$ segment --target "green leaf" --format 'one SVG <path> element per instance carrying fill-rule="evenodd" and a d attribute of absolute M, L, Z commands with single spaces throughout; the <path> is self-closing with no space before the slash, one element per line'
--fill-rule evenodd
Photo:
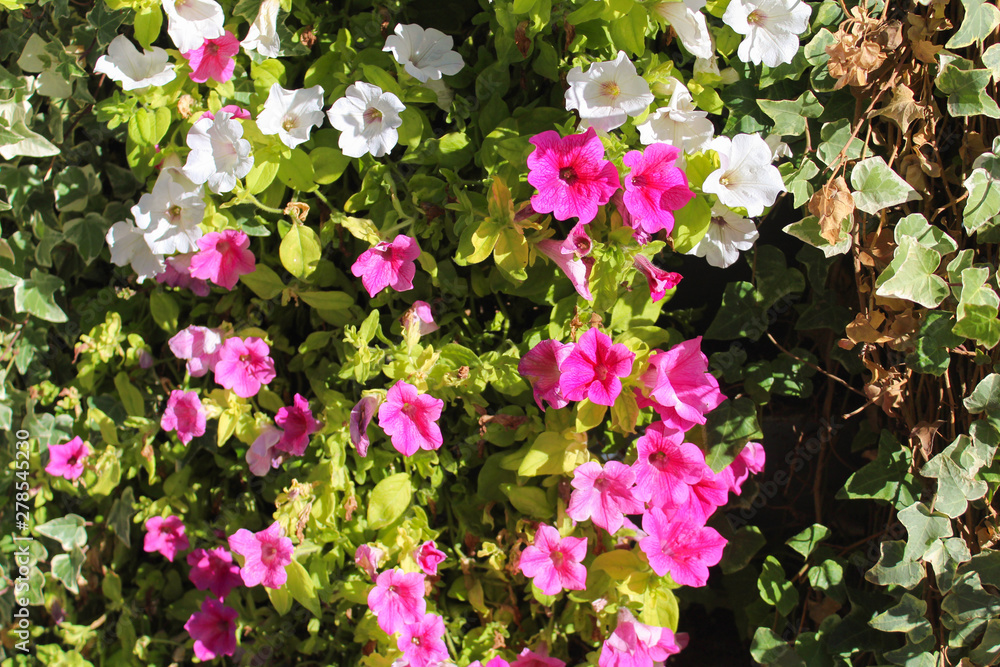
<path fill-rule="evenodd" d="M 115 500 L 111 507 L 108 517 L 108 526 L 126 547 L 130 547 L 131 542 L 130 537 L 131 525 L 132 527 L 131 519 L 135 512 L 134 507 L 134 493 L 131 486 L 127 486 L 121 494 L 119 498 Z"/>
<path fill-rule="evenodd" d="M 54 296 L 55 292 L 63 287 L 63 280 L 56 276 L 45 273 L 37 269 L 32 269 L 30 279 L 19 282 L 14 285 L 14 305 L 17 312 L 28 313 L 47 321 L 57 323 L 67 322 L 67 317 L 64 311 L 55 303 Z"/>
<path fill-rule="evenodd" d="M 862 161 L 854 166 L 851 174 L 852 194 L 856 208 L 870 214 L 874 214 L 883 209 L 908 201 L 916 192 L 910 185 L 893 171 L 885 162 L 883 158 L 875 156 Z"/>
<path fill-rule="evenodd" d="M 991 77 L 991 72 L 987 69 L 962 70 L 952 62 L 942 68 L 935 82 L 937 88 L 948 96 L 947 105 L 948 113 L 953 116 L 965 116 L 984 115 L 994 118 L 1000 118 L 1000 108 L 987 92 Z"/>
<path fill-rule="evenodd" d="M 281 616 L 286 615 L 293 605 L 293 599 L 289 591 L 287 586 L 277 589 L 273 589 L 265 586 L 265 590 L 276 612 Z"/>
<path fill-rule="evenodd" d="M 965 202 L 963 213 L 963 226 L 969 233 L 978 231 L 1000 213 L 1000 181 L 995 174 L 980 167 L 973 170 L 972 174 L 963 183 L 969 194 Z"/>
<path fill-rule="evenodd" d="M 296 278 L 305 279 L 313 273 L 321 256 L 321 246 L 319 237 L 313 229 L 296 221 L 282 240 L 279 250 L 279 255 L 283 266 Z"/>
<path fill-rule="evenodd" d="M 843 567 L 840 562 L 834 559 L 826 559 L 817 565 L 809 568 L 807 572 L 807 578 L 811 586 L 815 589 L 824 591 L 833 597 L 838 595 L 837 590 L 843 584 Z"/>
<path fill-rule="evenodd" d="M 577 433 L 584 433 L 598 427 L 604 420 L 607 410 L 606 406 L 595 404 L 588 399 L 581 400 L 577 405 L 575 426 Z"/>
<path fill-rule="evenodd" d="M 806 129 L 807 118 L 817 118 L 823 113 L 823 107 L 811 91 L 807 91 L 795 100 L 783 100 L 779 101 L 763 99 L 757 101 L 759 107 L 775 121 L 773 132 L 782 136 L 796 136 L 803 135 Z"/>
<path fill-rule="evenodd" d="M 924 503 L 918 502 L 902 510 L 898 514 L 899 521 L 906 527 L 908 535 L 904 555 L 907 560 L 916 561 L 922 558 L 929 548 L 935 541 L 952 535 L 952 528 L 948 517 L 942 513 L 936 511 L 932 513 Z"/>
<path fill-rule="evenodd" d="M 648 571 L 649 567 L 635 551 L 624 549 L 612 549 L 596 556 L 589 569 L 607 572 L 615 581 L 624 581 L 630 576 L 638 572 Z"/>
<path fill-rule="evenodd" d="M 59 542 L 65 552 L 69 552 L 75 547 L 82 547 L 87 544 L 87 532 L 85 527 L 86 519 L 73 513 L 68 515 L 51 520 L 34 528 L 36 532 Z"/>
<path fill-rule="evenodd" d="M 285 288 L 285 285 L 275 271 L 259 262 L 256 265 L 254 272 L 240 276 L 239 280 L 246 285 L 259 297 L 266 300 L 272 299 L 279 295 Z"/>
<path fill-rule="evenodd" d="M 977 647 L 970 652 L 969 657 L 975 664 L 982 665 L 992 665 L 997 663 L 1000 658 L 1000 619 L 993 618 L 988 621 L 982 640 Z"/>
<path fill-rule="evenodd" d="M 315 189 L 314 174 L 313 167 L 308 154 L 300 148 L 296 148 L 291 151 L 291 156 L 287 158 L 282 157 L 279 163 L 277 174 L 278 179 L 294 190 L 302 192 L 307 192 Z"/>
<path fill-rule="evenodd" d="M 802 220 L 784 227 L 783 231 L 821 250 L 825 257 L 832 257 L 836 255 L 847 253 L 851 249 L 852 239 L 850 232 L 853 222 L 851 215 L 846 217 L 842 220 L 838 244 L 832 244 L 822 236 L 819 220 L 816 216 L 808 216 Z"/>
<path fill-rule="evenodd" d="M 727 399 L 714 410 L 708 413 L 705 433 L 707 452 L 706 461 L 717 473 L 731 463 L 742 450 L 746 443 L 763 437 L 757 421 L 756 407 L 753 401 L 745 397 Z"/>
<path fill-rule="evenodd" d="M 379 529 L 391 524 L 401 516 L 409 506 L 414 492 L 409 475 L 405 473 L 397 473 L 382 480 L 374 487 L 369 498 L 367 517 L 369 528 L 374 529 Z"/>
<path fill-rule="evenodd" d="M 534 440 L 517 469 L 518 476 L 528 477 L 542 475 L 556 475 L 569 473 L 589 458 L 586 436 L 568 429 L 562 432 L 545 431 Z"/>
<path fill-rule="evenodd" d="M 982 379 L 973 391 L 971 395 L 965 398 L 963 402 L 966 409 L 972 414 L 986 413 L 986 416 L 995 426 L 1000 418 L 1000 375 L 993 372 Z"/>
<path fill-rule="evenodd" d="M 162 27 L 163 13 L 158 6 L 145 6 L 142 11 L 136 14 L 134 25 L 134 34 L 136 39 L 144 49 L 149 49 L 159 36 Z"/>
<path fill-rule="evenodd" d="M 899 604 L 874 617 L 869 623 L 875 629 L 885 632 L 909 632 L 921 626 L 926 626 L 930 628 L 929 622 L 925 617 L 927 610 L 927 603 L 908 593 L 904 593 L 901 598 Z"/>
<path fill-rule="evenodd" d="M 255 163 L 245 179 L 245 186 L 248 193 L 255 195 L 265 191 L 271 184 L 278 173 L 279 169 L 279 163 L 271 160 L 262 160 Z"/>
<path fill-rule="evenodd" d="M 1000 320 L 997 313 L 1000 308 L 1000 300 L 993 288 L 986 284 L 990 276 L 990 270 L 984 266 L 963 269 L 961 276 L 962 285 L 959 292 L 959 302 L 956 313 L 958 319 L 953 331 L 956 335 L 976 340 L 979 344 L 988 349 L 995 347 L 1000 341 Z"/>
<path fill-rule="evenodd" d="M 64 229 L 65 239 L 76 247 L 87 265 L 99 256 L 106 244 L 105 237 L 110 225 L 103 215 L 96 213 L 88 213 L 85 217 L 76 219 L 69 222 Z"/>
<path fill-rule="evenodd" d="M 768 627 L 758 627 L 754 635 L 750 651 L 753 658 L 756 662 L 767 667 L 778 665 L 782 667 L 805 667 L 805 663 L 788 644 L 782 637 Z"/>
<path fill-rule="evenodd" d="M 961 0 L 966 11 L 961 26 L 950 38 L 946 44 L 947 49 L 956 49 L 966 47 L 975 43 L 981 45 L 996 29 L 1000 23 L 1000 11 L 991 3 L 984 0 Z"/>
<path fill-rule="evenodd" d="M 924 577 L 924 567 L 919 563 L 905 557 L 906 542 L 901 541 L 885 541 L 880 544 L 881 558 L 864 576 L 867 581 L 882 586 L 898 585 L 909 590 L 918 584 Z"/>
<path fill-rule="evenodd" d="M 59 554 L 53 557 L 51 563 L 51 572 L 58 580 L 62 582 L 66 589 L 75 594 L 79 594 L 78 581 L 82 565 L 85 559 L 83 552 L 79 548 L 75 548 L 68 554 Z"/>
<path fill-rule="evenodd" d="M 309 573 L 297 559 L 293 558 L 291 562 L 286 568 L 287 579 L 286 584 L 287 589 L 293 598 L 310 611 L 318 618 L 322 616 L 320 604 L 313 580 Z"/>
<path fill-rule="evenodd" d="M 298 295 L 305 303 L 319 310 L 346 310 L 356 303 L 355 299 L 346 293 L 338 291 L 323 292 L 317 291 L 298 292 Z"/>
<path fill-rule="evenodd" d="M 911 505 L 919 495 L 919 488 L 909 470 L 912 459 L 912 453 L 898 442 L 889 431 L 882 431 L 878 446 L 878 453 L 876 458 L 849 477 L 844 487 L 837 495 L 837 499 L 877 499 L 895 502 L 899 506 Z"/>
<path fill-rule="evenodd" d="M 832 533 L 829 529 L 819 524 L 814 524 L 786 541 L 786 544 L 806 559 L 815 548 L 817 544 L 827 538 Z"/>
<path fill-rule="evenodd" d="M 949 517 L 956 518 L 965 512 L 968 501 L 976 500 L 984 496 L 988 489 L 986 482 L 975 479 L 975 475 L 985 462 L 977 461 L 971 450 L 972 440 L 963 434 L 944 450 L 925 464 L 921 470 L 922 476 L 938 480 L 937 491 L 934 502 L 934 509 Z"/>
<path fill-rule="evenodd" d="M 923 245 L 912 237 L 906 236 L 901 241 L 894 254 L 893 260 L 876 281 L 876 294 L 880 296 L 907 299 L 928 308 L 933 308 L 939 305 L 950 293 L 947 282 L 935 273 L 941 261 L 941 254 L 935 250 Z"/>
<path fill-rule="evenodd" d="M 533 486 L 520 486 L 510 483 L 502 483 L 499 488 L 507 497 L 514 508 L 527 516 L 546 520 L 555 514 L 555 505 L 549 501 L 544 490 Z"/>
<path fill-rule="evenodd" d="M 156 289 L 150 293 L 150 312 L 155 323 L 162 329 L 168 333 L 172 334 L 177 331 L 180 312 L 180 307 L 173 295 L 162 289 Z"/>
<path fill-rule="evenodd" d="M 141 393 L 130 381 L 126 372 L 122 371 L 114 377 L 114 383 L 126 411 L 129 416 L 137 416 L 141 417 L 145 415 L 144 403 Z"/>
<path fill-rule="evenodd" d="M 861 156 L 862 141 L 856 137 L 851 141 L 851 122 L 847 119 L 841 119 L 824 125 L 821 129 L 821 142 L 817 149 L 817 157 L 826 165 L 831 165 L 845 147 L 850 143 L 845 155 L 845 160 L 854 160 Z"/>
<path fill-rule="evenodd" d="M 758 589 L 763 600 L 770 605 L 776 607 L 781 616 L 786 616 L 798 605 L 799 599 L 798 591 L 791 582 L 787 580 L 784 570 L 779 561 L 773 556 L 767 556 L 762 568 L 758 583 Z"/>
<path fill-rule="evenodd" d="M 648 24 L 648 17 L 646 7 L 640 4 L 635 4 L 629 11 L 622 16 L 610 22 L 610 33 L 615 46 L 637 57 L 642 56 L 645 51 L 645 37 Z"/>
<path fill-rule="evenodd" d="M 664 627 L 676 629 L 679 621 L 679 605 L 675 594 L 669 589 L 664 586 L 649 586 L 644 593 L 639 618 L 640 622 L 658 627 Z"/>
<path fill-rule="evenodd" d="M 698 195 L 691 200 L 681 209 L 673 212 L 675 223 L 671 235 L 674 243 L 673 247 L 675 252 L 683 254 L 688 253 L 706 234 L 711 223 L 711 208 L 704 196 Z"/>
<path fill-rule="evenodd" d="M 338 148 L 322 146 L 312 150 L 309 155 L 314 173 L 314 180 L 317 184 L 326 185 L 336 182 L 342 175 L 350 164 L 352 158 L 343 154 Z"/>
<path fill-rule="evenodd" d="M 917 372 L 940 376 L 948 369 L 951 360 L 949 350 L 961 344 L 964 339 L 951 332 L 954 322 L 952 314 L 944 311 L 935 310 L 927 312 L 925 319 L 922 321 L 918 335 L 914 337 L 915 349 L 906 358 L 906 366 Z"/>

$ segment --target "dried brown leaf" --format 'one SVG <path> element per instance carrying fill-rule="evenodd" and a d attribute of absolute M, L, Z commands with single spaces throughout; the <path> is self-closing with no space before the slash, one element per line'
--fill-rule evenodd
<path fill-rule="evenodd" d="M 820 190 L 815 193 L 808 203 L 808 209 L 810 213 L 818 218 L 821 231 L 821 236 L 832 244 L 836 244 L 840 240 L 841 230 L 841 222 L 853 213 L 855 207 L 854 201 L 844 177 L 838 177 L 823 186 Z"/>
<path fill-rule="evenodd" d="M 894 88 L 891 100 L 874 115 L 883 116 L 893 121 L 905 135 L 909 127 L 910 123 L 923 117 L 927 109 L 926 105 L 915 100 L 913 92 L 907 85 L 899 85 Z"/>

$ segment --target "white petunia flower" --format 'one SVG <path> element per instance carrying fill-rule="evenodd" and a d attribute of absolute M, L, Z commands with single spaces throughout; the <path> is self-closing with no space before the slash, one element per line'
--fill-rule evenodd
<path fill-rule="evenodd" d="M 428 81 L 441 79 L 442 75 L 455 75 L 465 66 L 461 56 L 453 50 L 453 38 L 434 28 L 425 29 L 415 24 L 397 24 L 393 35 L 387 38 L 383 50 L 392 52 L 395 59 L 409 74 L 423 83 Z"/>
<path fill-rule="evenodd" d="M 146 241 L 144 234 L 130 221 L 121 221 L 113 224 L 106 235 L 106 241 L 111 251 L 111 261 L 118 266 L 124 266 L 129 263 L 137 274 L 139 283 L 165 271 L 165 263 L 162 255 L 154 253 Z"/>
<path fill-rule="evenodd" d="M 277 83 L 273 83 L 263 109 L 257 117 L 257 126 L 264 135 L 277 135 L 282 142 L 291 149 L 309 140 L 311 128 L 321 126 L 324 120 L 323 103 L 324 89 L 318 85 L 306 89 L 286 90 Z"/>
<path fill-rule="evenodd" d="M 733 138 L 717 137 L 706 146 L 719 154 L 720 168 L 710 173 L 702 184 L 702 192 L 716 195 L 721 203 L 730 208 L 742 207 L 747 209 L 748 215 L 753 216 L 761 215 L 765 206 L 772 206 L 778 195 L 785 190 L 779 170 L 771 164 L 773 156 L 771 148 L 756 134 L 740 134 Z"/>
<path fill-rule="evenodd" d="M 714 53 L 714 47 L 705 16 L 701 10 L 706 6 L 706 0 L 667 0 L 656 4 L 652 8 L 653 13 L 667 21 L 674 29 L 680 41 L 689 52 L 698 58 L 711 58 Z"/>
<path fill-rule="evenodd" d="M 657 109 L 644 123 L 636 126 L 640 136 L 641 143 L 648 145 L 654 143 L 668 143 L 687 153 L 694 153 L 710 142 L 714 134 L 714 126 L 708 118 L 707 112 L 696 109 L 690 92 L 680 81 L 671 77 L 668 82 L 673 88 L 668 105 Z"/>
<path fill-rule="evenodd" d="M 224 26 L 225 16 L 220 5 L 213 0 L 162 0 L 163 7 L 168 19 L 168 34 L 178 49 L 183 53 L 202 47 L 204 40 L 223 36 L 225 32 Z"/>
<path fill-rule="evenodd" d="M 627 57 L 624 51 L 620 51 L 615 61 L 594 62 L 585 74 L 580 67 L 574 67 L 567 76 L 569 87 L 565 94 L 566 108 L 578 110 L 582 123 L 601 131 L 609 131 L 624 124 L 628 116 L 636 116 L 643 112 L 654 99 L 647 82 L 637 74 L 635 66 Z"/>
<path fill-rule="evenodd" d="M 389 92 L 384 92 L 377 86 L 359 81 L 347 88 L 345 96 L 337 100 L 327 112 L 328 117 L 333 127 L 342 131 L 338 143 L 343 153 L 350 157 L 361 157 L 368 153 L 378 158 L 386 154 L 396 145 L 398 139 L 397 128 L 403 123 L 400 114 L 405 108 L 397 96 Z"/>
<path fill-rule="evenodd" d="M 435 104 L 444 111 L 449 111 L 454 100 L 455 95 L 454 91 L 442 80 L 435 80 L 431 79 L 424 83 L 424 87 L 434 92 L 437 98 Z"/>
<path fill-rule="evenodd" d="M 772 161 L 775 161 L 783 157 L 792 157 L 792 153 L 789 146 L 781 140 L 781 135 L 775 134 L 769 134 L 764 140 L 772 153 Z"/>
<path fill-rule="evenodd" d="M 721 268 L 725 268 L 733 264 L 738 258 L 741 251 L 749 250 L 758 238 L 758 232 L 753 222 L 723 207 L 716 205 L 712 210 L 712 217 L 707 234 L 690 250 L 686 254 L 704 257 L 710 265 Z"/>
<path fill-rule="evenodd" d="M 188 132 L 186 142 L 191 149 L 184 167 L 184 174 L 193 182 L 199 185 L 208 182 L 208 186 L 215 194 L 233 191 L 238 180 L 246 176 L 254 165 L 250 142 L 242 138 L 243 134 L 242 125 L 228 112 L 218 111 L 214 119 L 204 118 L 199 119 Z"/>
<path fill-rule="evenodd" d="M 263 0 L 256 18 L 249 28 L 248 32 L 241 45 L 247 52 L 254 51 L 265 57 L 274 58 L 280 56 L 280 39 L 277 32 L 277 18 L 280 7 L 280 0 Z"/>
<path fill-rule="evenodd" d="M 799 36 L 807 30 L 811 11 L 810 7 L 800 0 L 731 0 L 723 16 L 723 21 L 737 33 L 746 36 L 737 49 L 738 57 L 743 61 L 775 67 L 783 63 L 791 63 L 799 47 Z"/>
<path fill-rule="evenodd" d="M 150 86 L 161 86 L 173 80 L 176 75 L 173 64 L 168 62 L 167 51 L 158 47 L 153 47 L 151 51 L 144 50 L 141 54 L 127 37 L 119 35 L 109 44 L 107 55 L 103 55 L 97 60 L 93 72 L 107 75 L 111 79 L 122 84 L 123 90 L 128 91 L 143 89 Z"/>
<path fill-rule="evenodd" d="M 206 206 L 201 185 L 196 185 L 184 176 L 175 177 L 175 170 L 161 170 L 151 193 L 143 194 L 139 201 L 131 210 L 138 228 L 142 229 L 148 244 L 154 253 L 168 255 L 198 251 L 197 240 L 204 235 L 199 225 L 203 219 Z"/>

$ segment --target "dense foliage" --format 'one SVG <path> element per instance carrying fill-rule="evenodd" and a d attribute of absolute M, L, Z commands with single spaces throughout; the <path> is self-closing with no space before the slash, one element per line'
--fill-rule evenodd
<path fill-rule="evenodd" d="M 0 0 L 0 418 L 7 464 L 0 480 L 2 665 L 248 664 L 361 665 L 707 665 L 990 665 L 1000 658 L 1000 521 L 993 506 L 1000 439 L 998 244 L 1000 240 L 999 9 L 983 0 L 896 2 L 553 0 L 410 1 Z"/>

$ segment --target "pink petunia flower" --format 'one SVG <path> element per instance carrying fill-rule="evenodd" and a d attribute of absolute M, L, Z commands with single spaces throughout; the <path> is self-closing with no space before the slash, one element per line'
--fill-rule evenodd
<path fill-rule="evenodd" d="M 669 509 L 677 508 L 687 500 L 690 494 L 690 487 L 712 471 L 705 462 L 704 453 L 695 444 L 683 442 L 684 433 L 662 422 L 656 422 L 648 426 L 643 436 L 636 441 L 638 456 L 633 468 L 636 473 L 636 496 L 649 502 L 654 507 Z"/>
<path fill-rule="evenodd" d="M 276 447 L 283 434 L 282 430 L 272 425 L 265 425 L 246 453 L 246 461 L 251 472 L 257 476 L 265 476 L 270 469 L 278 467 L 283 456 L 276 453 Z"/>
<path fill-rule="evenodd" d="M 676 345 L 666 352 L 659 351 L 650 357 L 649 368 L 639 377 L 645 387 L 648 398 L 640 392 L 636 391 L 639 407 L 654 407 L 663 420 L 682 431 L 686 431 L 695 425 L 706 423 L 706 414 L 720 405 L 726 399 L 719 390 L 718 381 L 708 371 L 708 359 L 700 350 L 701 336 Z"/>
<path fill-rule="evenodd" d="M 644 152 L 635 150 L 627 152 L 622 162 L 632 170 L 624 180 L 625 191 L 624 202 L 633 219 L 633 225 L 652 235 L 661 230 L 669 234 L 674 226 L 673 212 L 684 207 L 694 196 L 683 171 L 674 165 L 681 152 L 675 147 L 664 143 L 656 143 L 647 146 Z"/>
<path fill-rule="evenodd" d="M 708 567 L 715 565 L 720 561 L 727 541 L 715 529 L 692 522 L 691 517 L 680 510 L 668 519 L 662 510 L 655 507 L 643 516 L 642 527 L 647 536 L 639 541 L 640 548 L 646 553 L 653 571 L 660 576 L 665 576 L 668 572 L 677 584 L 698 587 L 705 585 L 708 578 Z"/>
<path fill-rule="evenodd" d="M 371 579 L 375 581 L 378 567 L 385 554 L 383 550 L 377 547 L 372 547 L 366 544 L 362 544 L 357 549 L 355 553 L 355 564 L 366 572 Z"/>
<path fill-rule="evenodd" d="M 221 112 L 226 112 L 231 114 L 231 118 L 237 120 L 250 119 L 251 115 L 249 111 L 233 104 L 223 106 L 218 110 Z M 207 118 L 211 120 L 215 120 L 215 115 L 209 111 L 205 111 L 199 118 Z"/>
<path fill-rule="evenodd" d="M 496 656 L 486 662 L 485 664 L 478 660 L 469 664 L 469 667 L 511 667 L 510 663 L 500 656 Z"/>
<path fill-rule="evenodd" d="M 557 132 L 549 130 L 536 135 L 529 142 L 536 146 L 527 159 L 529 169 L 528 182 L 538 190 L 538 194 L 532 196 L 531 203 L 535 211 L 541 213 L 552 213 L 558 219 L 563 221 L 576 216 L 582 224 L 590 223 L 596 216 L 599 206 L 606 204 L 621 185 L 620 177 L 613 163 L 604 159 L 604 147 L 594 128 L 588 128 L 586 132 L 561 138 Z"/>
<path fill-rule="evenodd" d="M 433 667 L 448 659 L 448 650 L 443 638 L 445 634 L 445 628 L 442 616 L 431 614 L 426 614 L 420 620 L 403 625 L 397 644 L 411 667 Z"/>
<path fill-rule="evenodd" d="M 190 544 L 185 532 L 185 527 L 179 517 L 172 515 L 168 517 L 155 516 L 148 519 L 145 524 L 146 533 L 144 537 L 144 552 L 159 552 L 172 563 L 178 551 L 183 551 L 189 548 Z"/>
<path fill-rule="evenodd" d="M 208 661 L 222 655 L 233 655 L 236 649 L 236 620 L 239 614 L 236 610 L 226 606 L 211 597 L 207 597 L 202 604 L 200 612 L 195 612 L 183 626 L 194 640 L 194 654 L 201 661 Z"/>
<path fill-rule="evenodd" d="M 547 239 L 537 242 L 536 248 L 557 265 L 568 277 L 578 294 L 589 301 L 594 299 L 589 289 L 589 280 L 594 263 L 594 259 L 587 256 L 592 248 L 592 243 L 582 224 L 577 224 L 567 238 L 561 242 L 551 239 Z"/>
<path fill-rule="evenodd" d="M 363 285 L 372 298 L 387 286 L 396 291 L 405 291 L 413 288 L 412 281 L 415 275 L 415 260 L 421 255 L 421 250 L 416 240 L 404 235 L 399 235 L 391 242 L 381 242 L 360 255 L 351 268 L 352 274 L 356 277 L 361 277 Z"/>
<path fill-rule="evenodd" d="M 219 357 L 219 351 L 223 342 L 221 330 L 192 325 L 176 333 L 168 342 L 169 347 L 176 357 L 187 361 L 187 370 L 191 377 L 201 377 L 209 371 L 214 371 Z"/>
<path fill-rule="evenodd" d="M 190 263 L 195 253 L 184 253 L 165 258 L 165 271 L 155 276 L 156 282 L 172 287 L 191 290 L 196 296 L 205 297 L 210 293 L 210 288 L 205 280 L 194 278 L 190 275 Z"/>
<path fill-rule="evenodd" d="M 525 647 L 511 666 L 512 667 L 565 667 L 566 663 L 560 659 L 548 657 L 543 645 L 543 652 L 536 652 Z"/>
<path fill-rule="evenodd" d="M 378 408 L 378 424 L 390 438 L 394 448 L 405 456 L 412 456 L 418 449 L 437 450 L 443 443 L 443 438 L 437 422 L 441 415 L 444 402 L 427 394 L 419 394 L 416 387 L 403 381 L 399 381 L 388 390 L 385 402 Z"/>
<path fill-rule="evenodd" d="M 582 335 L 572 351 L 560 365 L 560 389 L 565 398 L 572 401 L 578 401 L 588 397 L 595 404 L 612 406 L 622 387 L 620 378 L 629 376 L 635 356 L 624 344 L 612 344 L 611 337 L 595 328 L 590 329 Z"/>
<path fill-rule="evenodd" d="M 428 540 L 421 544 L 419 548 L 414 555 L 419 565 L 426 575 L 436 575 L 439 564 L 446 560 L 446 554 L 438 548 L 433 540 Z"/>
<path fill-rule="evenodd" d="M 274 421 L 284 430 L 275 448 L 281 451 L 287 452 L 295 456 L 303 456 L 309 443 L 309 436 L 319 430 L 321 423 L 314 419 L 308 401 L 296 392 L 293 406 L 280 408 Z"/>
<path fill-rule="evenodd" d="M 547 401 L 552 408 L 559 409 L 566 406 L 570 403 L 562 394 L 559 387 L 561 374 L 559 368 L 573 349 L 574 344 L 563 344 L 557 341 L 549 339 L 540 342 L 524 355 L 518 365 L 518 371 L 520 375 L 531 378 L 534 398 L 539 408 L 545 410 L 543 401 Z"/>
<path fill-rule="evenodd" d="M 431 309 L 430 304 L 424 301 L 417 300 L 412 305 L 401 317 L 401 323 L 404 333 L 412 329 L 416 329 L 417 337 L 436 331 L 441 327 L 435 323 Z"/>
<path fill-rule="evenodd" d="M 224 35 L 211 39 L 205 39 L 201 47 L 183 53 L 184 58 L 188 60 L 192 70 L 189 78 L 198 83 L 204 83 L 210 78 L 221 83 L 228 81 L 232 78 L 235 66 L 235 59 L 240 47 L 239 41 L 232 32 L 226 31 Z"/>
<path fill-rule="evenodd" d="M 540 524 L 536 532 L 533 544 L 523 551 L 520 558 L 519 568 L 522 573 L 533 579 L 535 585 L 546 595 L 554 595 L 563 590 L 585 590 L 587 571 L 581 562 L 587 555 L 587 538 L 561 537 L 558 530 L 545 524 Z"/>
<path fill-rule="evenodd" d="M 635 268 L 639 270 L 647 279 L 651 298 L 653 302 L 657 302 L 665 297 L 667 291 L 673 289 L 678 285 L 682 278 L 681 274 L 665 271 L 655 266 L 649 259 L 642 255 L 636 255 L 634 261 Z"/>
<path fill-rule="evenodd" d="M 90 450 L 88 446 L 78 435 L 63 445 L 53 444 L 48 445 L 49 461 L 45 468 L 46 472 L 54 476 L 60 476 L 69 480 L 75 480 L 83 474 L 84 468 L 84 462 L 90 454 Z"/>
<path fill-rule="evenodd" d="M 425 575 L 418 573 L 406 573 L 399 569 L 385 570 L 377 576 L 375 586 L 368 594 L 368 606 L 377 617 L 379 626 L 389 635 L 402 630 L 406 624 L 418 622 L 426 614 L 426 602 L 424 598 L 425 584 Z"/>
<path fill-rule="evenodd" d="M 203 436 L 206 431 L 206 413 L 195 391 L 173 390 L 169 396 L 166 408 L 160 422 L 161 427 L 166 431 L 177 431 L 178 437 L 185 446 L 195 437 Z"/>
<path fill-rule="evenodd" d="M 349 421 L 349 436 L 360 457 L 366 457 L 370 442 L 367 432 L 368 427 L 379 405 L 379 397 L 370 395 L 362 398 L 351 410 Z"/>
<path fill-rule="evenodd" d="M 668 628 L 646 625 L 636 620 L 631 611 L 624 607 L 619 609 L 616 628 L 610 637 L 603 643 L 598 662 L 599 667 L 651 667 L 655 664 L 660 664 L 670 655 L 679 653 L 681 648 L 676 642 L 674 633 Z"/>
<path fill-rule="evenodd" d="M 219 360 L 214 369 L 216 382 L 226 389 L 232 389 L 237 396 L 248 398 L 257 394 L 262 386 L 267 384 L 276 377 L 274 363 L 269 355 L 270 349 L 266 342 L 256 337 L 249 337 L 244 340 L 237 336 L 225 340 L 219 352 Z"/>
<path fill-rule="evenodd" d="M 248 237 L 244 232 L 235 230 L 224 230 L 220 232 L 212 232 L 198 239 L 199 250 L 191 260 L 190 275 L 195 278 L 206 279 L 230 291 L 234 288 L 240 276 L 254 272 L 256 265 L 255 258 L 252 252 L 248 250 L 250 242 Z"/>
<path fill-rule="evenodd" d="M 635 479 L 635 472 L 629 466 L 617 461 L 608 461 L 603 469 L 599 463 L 591 461 L 577 467 L 572 482 L 573 490 L 566 513 L 576 521 L 591 520 L 594 524 L 613 534 L 621 528 L 627 514 L 641 514 L 644 509 L 644 503 L 635 497 L 633 490 Z"/>
<path fill-rule="evenodd" d="M 748 442 L 733 462 L 721 472 L 730 490 L 736 495 L 740 495 L 743 483 L 748 479 L 750 474 L 760 473 L 764 469 L 765 461 L 765 454 L 763 446 L 758 443 Z"/>
<path fill-rule="evenodd" d="M 240 572 L 240 567 L 234 563 L 231 553 L 222 546 L 209 550 L 201 548 L 193 550 L 187 557 L 187 562 L 191 567 L 189 578 L 198 590 L 208 590 L 221 601 L 225 598 L 232 589 L 241 585 L 243 581 Z"/>
<path fill-rule="evenodd" d="M 612 196 L 611 201 L 622 220 L 622 224 L 633 229 L 633 236 L 639 245 L 646 245 L 652 240 L 652 236 L 641 228 L 628 210 L 625 205 L 622 191 L 618 191 Z"/>
<path fill-rule="evenodd" d="M 284 585 L 287 579 L 285 567 L 292 562 L 293 546 L 291 539 L 285 537 L 282 527 L 276 520 L 265 530 L 255 533 L 242 528 L 227 539 L 231 550 L 243 556 L 245 560 L 240 572 L 244 585 L 251 587 L 261 584 L 269 588 L 276 589 Z"/>
<path fill-rule="evenodd" d="M 684 511 L 690 515 L 690 523 L 704 525 L 709 517 L 714 513 L 716 509 L 727 502 L 729 493 L 729 485 L 727 476 L 722 473 L 716 474 L 709 467 L 702 479 L 689 487 L 689 496 L 685 504 Z"/>

